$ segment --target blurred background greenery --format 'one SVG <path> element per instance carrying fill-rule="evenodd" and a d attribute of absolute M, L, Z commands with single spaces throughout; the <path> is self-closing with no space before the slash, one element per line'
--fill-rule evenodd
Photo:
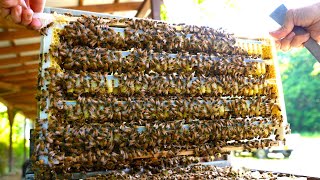
<path fill-rule="evenodd" d="M 12 146 L 13 152 L 13 168 L 12 172 L 20 172 L 23 162 L 28 158 L 29 152 L 29 132 L 32 125 L 32 121 L 24 117 L 22 113 L 17 113 L 14 118 L 14 122 L 12 130 L 13 132 L 12 140 L 13 142 Z M 8 153 L 9 145 L 9 136 L 10 132 L 8 116 L 7 112 L 7 108 L 0 102 L 0 176 L 8 173 L 9 151 Z"/>
<path fill-rule="evenodd" d="M 319 64 L 309 52 L 305 48 L 298 50 L 293 50 L 289 53 L 278 53 L 278 59 L 280 64 L 281 70 L 281 76 L 283 85 L 283 89 L 285 97 L 285 101 L 287 113 L 287 118 L 291 126 L 292 131 L 296 132 L 304 134 L 302 135 L 315 136 L 319 135 L 320 131 L 320 69 Z"/>

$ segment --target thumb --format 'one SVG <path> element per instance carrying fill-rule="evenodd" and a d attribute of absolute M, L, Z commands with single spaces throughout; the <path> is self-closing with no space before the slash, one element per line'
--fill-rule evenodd
<path fill-rule="evenodd" d="M 270 35 L 273 37 L 277 39 L 281 39 L 285 37 L 293 30 L 294 26 L 294 10 L 288 10 L 286 14 L 285 20 L 284 23 L 278 30 L 270 32 Z"/>

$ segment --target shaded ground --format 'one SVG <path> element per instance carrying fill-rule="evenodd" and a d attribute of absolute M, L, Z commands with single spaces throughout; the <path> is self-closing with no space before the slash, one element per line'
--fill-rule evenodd
<path fill-rule="evenodd" d="M 21 180 L 21 174 L 19 173 L 15 173 L 17 174 L 13 174 L 0 177 L 0 180 Z"/>
<path fill-rule="evenodd" d="M 306 138 L 300 137 L 291 142 L 294 149 L 289 159 L 265 159 L 261 160 L 254 158 L 230 157 L 230 161 L 233 166 L 246 167 L 252 169 L 264 170 L 277 172 L 288 173 L 298 175 L 317 177 L 320 177 L 320 170 L 319 166 L 320 160 L 320 138 Z"/>

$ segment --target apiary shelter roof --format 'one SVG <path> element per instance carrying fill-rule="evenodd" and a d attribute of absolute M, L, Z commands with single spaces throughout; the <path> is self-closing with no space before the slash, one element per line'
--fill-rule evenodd
<path fill-rule="evenodd" d="M 33 119 L 37 116 L 37 111 L 36 90 L 37 84 L 37 78 L 39 62 L 40 34 L 37 31 L 31 30 L 7 21 L 0 17 L 0 101 L 7 105 L 12 107 L 17 110 L 21 110 L 26 117 Z M 46 7 L 57 7 L 103 13 L 109 13 L 117 16 L 132 17 L 140 17 L 142 18 L 149 17 L 157 19 L 154 12 L 158 13 L 159 15 L 160 7 L 153 6 L 154 11 L 152 12 L 151 4 L 158 4 L 159 6 L 158 0 L 70 0 L 66 1 L 48 0 L 46 2 Z"/>

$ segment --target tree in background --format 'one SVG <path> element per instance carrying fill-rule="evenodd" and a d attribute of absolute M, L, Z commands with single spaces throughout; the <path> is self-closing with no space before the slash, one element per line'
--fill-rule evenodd
<path fill-rule="evenodd" d="M 6 111 L 2 112 L 0 112 L 0 150 L 0 176 L 5 174 L 8 170 L 8 151 L 9 133 L 9 122 Z"/>
<path fill-rule="evenodd" d="M 319 93 L 320 87 L 320 74 L 316 73 L 317 71 L 315 63 L 316 61 L 310 53 L 305 49 L 299 50 L 294 50 L 289 53 L 279 53 L 278 56 L 280 64 L 283 87 L 288 121 L 290 124 L 293 132 L 320 132 L 320 97 Z"/>
<path fill-rule="evenodd" d="M 314 68 L 312 72 L 311 71 L 311 75 L 315 76 L 320 75 L 320 63 L 318 62 L 317 61 L 314 65 Z"/>
<path fill-rule="evenodd" d="M 19 170 L 21 169 L 24 159 L 24 124 L 25 118 L 22 114 L 18 113 L 17 113 L 14 118 L 14 122 L 12 130 L 13 130 L 13 134 L 12 138 L 13 142 L 13 169 L 14 171 Z M 9 132 L 9 124 L 8 115 L 6 111 L 7 110 L 0 112 L 0 176 L 6 174 L 8 171 L 8 162 Z M 28 121 L 28 130 L 31 126 L 30 121 Z M 0 106 L 5 106 L 2 104 L 0 104 Z M 27 140 L 27 147 L 29 146 Z M 28 147 L 27 150 L 28 152 Z"/>

